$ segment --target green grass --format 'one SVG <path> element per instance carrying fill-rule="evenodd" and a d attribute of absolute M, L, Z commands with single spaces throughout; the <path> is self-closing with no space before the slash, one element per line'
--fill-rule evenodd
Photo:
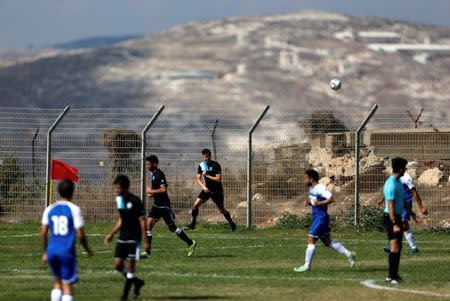
<path fill-rule="evenodd" d="M 139 262 L 137 274 L 146 281 L 141 300 L 384 300 L 417 300 L 440 299 L 406 292 L 376 290 L 362 286 L 360 282 L 371 278 L 383 286 L 387 268 L 387 258 L 382 249 L 385 244 L 385 235 L 381 233 L 357 233 L 349 230 L 333 233 L 334 239 L 341 241 L 347 248 L 356 252 L 358 261 L 355 268 L 350 269 L 346 258 L 319 244 L 317 249 L 312 271 L 307 274 L 294 274 L 293 267 L 303 264 L 307 231 L 274 229 L 242 230 L 232 234 L 225 226 L 203 226 L 189 233 L 198 243 L 197 251 L 192 258 L 187 258 L 185 244 L 161 225 L 154 230 L 154 252 L 150 258 Z M 0 300 L 49 300 L 52 281 L 47 267 L 40 262 L 39 240 L 37 236 L 24 236 L 38 233 L 39 225 L 35 223 L 22 224 L 0 224 Z M 398 288 L 450 294 L 450 235 L 424 233 L 416 236 L 422 252 L 418 255 L 411 255 L 404 249 L 401 266 L 401 274 L 404 281 Z M 89 224 L 86 228 L 92 246 L 96 253 L 94 257 L 88 258 L 78 250 L 80 282 L 76 285 L 75 300 L 118 300 L 124 280 L 112 267 L 112 247 L 105 247 L 102 242 L 111 225 L 101 224 Z"/>

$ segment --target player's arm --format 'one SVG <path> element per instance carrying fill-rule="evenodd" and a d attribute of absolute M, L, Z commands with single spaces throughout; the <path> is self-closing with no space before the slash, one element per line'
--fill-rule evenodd
<path fill-rule="evenodd" d="M 147 189 L 147 193 L 150 194 L 155 194 L 166 193 L 167 191 L 167 186 L 165 184 L 161 184 L 159 189 L 151 189 L 149 186 Z"/>
<path fill-rule="evenodd" d="M 47 248 L 48 236 L 47 236 L 49 228 L 48 224 L 42 224 L 40 233 L 41 241 L 42 259 L 43 262 L 46 262 L 47 260 L 46 250 Z"/>
<path fill-rule="evenodd" d="M 328 205 L 334 203 L 334 201 L 335 201 L 333 196 L 332 196 L 327 199 L 323 201 L 317 201 L 315 202 L 315 206 L 321 206 Z"/>
<path fill-rule="evenodd" d="M 422 199 L 421 198 L 416 188 L 415 187 L 411 189 L 412 194 L 418 205 L 420 210 L 423 215 L 428 215 L 428 211 L 423 205 Z"/>
<path fill-rule="evenodd" d="M 105 244 L 108 245 L 110 244 L 115 235 L 120 229 L 122 225 L 122 221 L 120 217 L 119 217 L 110 233 L 107 235 L 104 241 Z"/>
<path fill-rule="evenodd" d="M 204 177 L 212 180 L 217 182 L 221 182 L 222 179 L 222 175 L 220 174 L 216 174 L 216 176 L 212 176 L 205 173 L 207 172 L 204 172 L 203 175 Z"/>
<path fill-rule="evenodd" d="M 88 256 L 92 256 L 93 254 L 92 250 L 89 245 L 87 241 L 87 238 L 84 231 L 83 227 L 80 228 L 76 230 L 77 236 L 82 246 L 88 255 Z"/>
<path fill-rule="evenodd" d="M 383 206 L 382 205 L 385 201 L 384 195 L 383 197 L 377 200 L 377 206 L 379 207 Z"/>
<path fill-rule="evenodd" d="M 197 182 L 202 189 L 206 192 L 208 192 L 209 191 L 204 183 L 203 184 L 202 178 L 202 174 L 197 174 L 196 177 Z"/>

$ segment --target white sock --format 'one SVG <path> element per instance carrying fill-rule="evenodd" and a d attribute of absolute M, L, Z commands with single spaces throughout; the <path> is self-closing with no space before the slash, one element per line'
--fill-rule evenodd
<path fill-rule="evenodd" d="M 134 273 L 127 273 L 126 277 L 128 278 L 126 279 L 134 279 L 136 277 Z"/>
<path fill-rule="evenodd" d="M 308 244 L 307 246 L 305 258 L 305 266 L 309 268 L 310 268 L 312 260 L 314 256 L 315 252 L 315 244 Z"/>
<path fill-rule="evenodd" d="M 61 301 L 73 301 L 73 296 L 69 295 L 63 295 Z"/>
<path fill-rule="evenodd" d="M 341 254 L 345 254 L 346 257 L 349 257 L 351 254 L 351 252 L 349 251 L 342 245 L 340 243 L 333 240 L 332 242 L 331 240 L 330 248 L 334 249 L 335 250 Z"/>
<path fill-rule="evenodd" d="M 61 301 L 62 294 L 62 290 L 60 289 L 53 289 L 51 292 L 51 301 Z"/>
<path fill-rule="evenodd" d="M 412 231 L 409 229 L 404 232 L 405 237 L 410 247 L 410 248 L 414 249 L 417 248 L 415 239 L 414 238 Z"/>

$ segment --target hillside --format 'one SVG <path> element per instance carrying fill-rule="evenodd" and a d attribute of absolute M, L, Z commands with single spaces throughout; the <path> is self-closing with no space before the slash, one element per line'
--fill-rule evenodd
<path fill-rule="evenodd" d="M 450 95 L 450 29 L 376 18 L 361 18 L 321 12 L 303 12 L 294 14 L 257 17 L 242 17 L 187 24 L 146 38 L 130 40 L 114 46 L 73 51 L 50 51 L 31 58 L 26 56 L 0 65 L 0 106 L 62 106 L 67 104 L 79 106 L 153 106 L 163 103 L 182 109 L 185 104 L 196 105 L 213 104 L 231 111 L 237 107 L 253 108 L 264 103 L 274 104 L 276 110 L 288 110 L 302 106 L 337 106 L 365 111 L 373 103 L 419 108 L 423 106 L 436 110 L 449 104 Z M 400 48 L 389 52 L 376 50 L 378 43 L 417 44 L 419 49 Z M 328 81 L 335 76 L 343 80 L 344 86 L 342 91 L 335 93 L 328 88 Z"/>

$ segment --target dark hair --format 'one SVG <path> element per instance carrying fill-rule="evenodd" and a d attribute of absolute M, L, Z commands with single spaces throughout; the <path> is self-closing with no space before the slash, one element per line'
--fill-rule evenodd
<path fill-rule="evenodd" d="M 202 150 L 202 155 L 207 155 L 211 156 L 211 150 L 206 148 Z"/>
<path fill-rule="evenodd" d="M 392 164 L 392 168 L 394 173 L 396 173 L 400 172 L 401 169 L 406 168 L 406 166 L 408 163 L 409 162 L 405 159 L 400 157 L 395 157 L 397 158 L 393 158 L 391 162 Z"/>
<path fill-rule="evenodd" d="M 146 161 L 151 162 L 149 163 L 156 164 L 154 163 L 158 164 L 159 162 L 159 160 L 157 156 L 155 155 L 151 155 L 147 157 L 146 156 Z"/>
<path fill-rule="evenodd" d="M 305 173 L 307 176 L 311 178 L 315 181 L 319 181 L 320 175 L 319 177 L 319 173 L 316 170 L 310 169 L 305 172 Z"/>
<path fill-rule="evenodd" d="M 129 178 L 125 175 L 119 175 L 115 178 L 114 183 L 114 185 L 120 185 L 121 188 L 125 190 L 128 190 L 130 186 L 130 182 Z"/>
<path fill-rule="evenodd" d="M 68 199 L 72 199 L 74 191 L 75 186 L 73 181 L 71 180 L 65 179 L 67 180 L 62 180 L 58 185 L 58 192 L 61 198 Z"/>

